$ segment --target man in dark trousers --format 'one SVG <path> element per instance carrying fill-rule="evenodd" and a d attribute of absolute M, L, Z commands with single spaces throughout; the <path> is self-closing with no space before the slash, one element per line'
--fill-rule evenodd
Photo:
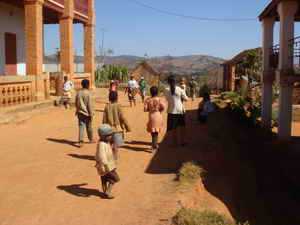
<path fill-rule="evenodd" d="M 190 82 L 189 81 L 190 96 L 192 99 L 192 101 L 194 101 L 196 96 L 197 84 L 197 82 L 196 82 L 194 77 L 193 76 Z"/>
<path fill-rule="evenodd" d="M 79 126 L 79 147 L 82 147 L 84 142 L 84 129 L 86 129 L 88 137 L 90 143 L 94 143 L 93 135 L 92 122 L 94 113 L 93 110 L 93 105 L 91 93 L 89 90 L 90 84 L 89 80 L 84 79 L 81 83 L 82 89 L 77 93 L 76 98 L 75 104 L 76 108 L 76 114 L 78 118 Z"/>

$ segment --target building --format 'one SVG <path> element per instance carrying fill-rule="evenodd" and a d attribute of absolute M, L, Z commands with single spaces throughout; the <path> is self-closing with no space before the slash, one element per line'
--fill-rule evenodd
<path fill-rule="evenodd" d="M 144 61 L 137 65 L 137 66 L 131 73 L 131 75 L 135 77 L 136 80 L 140 80 L 141 77 L 144 77 L 147 82 L 148 85 L 152 86 L 156 85 L 157 87 L 159 84 L 160 78 L 160 74 L 148 63 L 145 61 Z"/>
<path fill-rule="evenodd" d="M 299 66 L 300 53 L 300 37 L 295 37 L 295 22 L 300 21 L 300 13 L 299 8 L 300 4 L 300 0 L 272 0 L 260 15 L 259 18 L 262 23 L 263 31 L 262 40 L 263 38 L 263 73 L 262 78 L 263 82 L 262 95 L 262 122 L 268 129 L 271 125 L 272 105 L 272 86 L 276 79 L 280 88 L 279 104 L 278 133 L 279 138 L 283 140 L 289 140 L 291 136 L 292 114 L 292 102 L 293 88 L 295 83 L 300 81 L 300 76 L 297 75 Z M 274 45 L 274 26 L 276 22 L 280 23 L 279 45 Z"/>
<path fill-rule="evenodd" d="M 242 85 L 241 83 L 243 79 L 242 78 L 241 80 L 242 76 L 247 75 L 240 68 L 240 66 L 246 59 L 249 53 L 254 52 L 258 54 L 260 57 L 261 53 L 261 48 L 256 48 L 254 49 L 248 49 L 241 52 L 231 59 L 226 61 L 222 64 L 223 70 L 223 81 L 224 79 L 223 86 L 224 84 L 223 89 L 226 91 L 237 91 Z"/>
<path fill-rule="evenodd" d="M 59 24 L 60 36 L 60 57 L 61 71 L 75 81 L 75 83 L 79 83 L 83 78 L 94 81 L 94 71 L 95 67 L 94 60 L 94 27 L 95 23 L 94 0 L 0 0 L 0 102 L 0 107 L 4 107 L 14 105 L 43 100 L 49 97 L 49 75 L 43 72 L 43 68 L 44 24 Z M 73 23 L 81 23 L 84 27 L 84 70 L 85 74 L 77 76 L 74 71 Z"/>

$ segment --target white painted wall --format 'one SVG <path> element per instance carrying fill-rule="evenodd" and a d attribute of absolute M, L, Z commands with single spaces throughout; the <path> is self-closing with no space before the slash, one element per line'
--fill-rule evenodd
<path fill-rule="evenodd" d="M 5 65 L 5 49 L 4 36 L 5 32 L 15 33 L 17 37 L 17 71 L 18 75 L 26 75 L 25 52 L 25 40 L 24 23 L 25 25 L 24 18 L 24 10 L 4 3 L 0 2 L 0 76 L 4 75 Z"/>

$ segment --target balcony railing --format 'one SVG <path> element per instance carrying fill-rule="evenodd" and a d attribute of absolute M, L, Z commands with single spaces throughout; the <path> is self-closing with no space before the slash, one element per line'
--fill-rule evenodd
<path fill-rule="evenodd" d="M 289 41 L 290 50 L 290 54 L 289 57 L 292 61 L 294 66 L 294 69 L 296 73 L 300 73 L 300 35 L 299 37 L 295 37 L 295 38 Z M 274 45 L 270 50 L 270 59 L 271 67 L 275 69 L 278 68 L 279 59 L 280 49 L 280 45 L 278 44 L 276 45 Z"/>

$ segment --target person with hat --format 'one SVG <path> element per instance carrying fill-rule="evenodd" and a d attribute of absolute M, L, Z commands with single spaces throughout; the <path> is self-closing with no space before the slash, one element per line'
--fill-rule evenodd
<path fill-rule="evenodd" d="M 147 84 L 145 78 L 142 76 L 139 82 L 139 87 L 140 93 L 142 100 L 143 104 L 145 99 L 146 94 L 146 90 Z"/>
<path fill-rule="evenodd" d="M 119 176 L 116 170 L 117 168 L 117 163 L 116 163 L 112 148 L 113 137 L 113 130 L 111 126 L 107 124 L 103 124 L 99 127 L 98 131 L 98 134 L 100 138 L 99 142 L 98 143 L 95 157 L 96 163 L 95 168 L 96 166 L 97 171 L 101 178 L 102 188 L 104 193 L 108 199 L 113 199 L 114 197 L 112 194 L 112 188 L 115 184 L 119 182 L 120 180 Z"/>

